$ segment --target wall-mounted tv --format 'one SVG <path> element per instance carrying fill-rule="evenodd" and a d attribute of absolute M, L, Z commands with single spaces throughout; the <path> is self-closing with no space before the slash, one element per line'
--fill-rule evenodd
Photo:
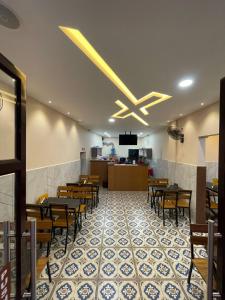
<path fill-rule="evenodd" d="M 119 137 L 119 145 L 137 145 L 137 135 L 133 134 L 120 134 Z"/>

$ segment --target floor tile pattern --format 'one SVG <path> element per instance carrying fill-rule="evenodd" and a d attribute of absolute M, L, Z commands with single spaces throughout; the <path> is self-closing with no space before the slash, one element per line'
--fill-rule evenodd
<path fill-rule="evenodd" d="M 179 216 L 179 226 L 175 227 L 175 220 L 168 218 L 164 227 L 162 221 L 148 205 L 146 192 L 110 192 L 101 189 L 99 206 L 84 220 L 82 229 L 78 234 L 74 244 L 71 239 L 66 253 L 64 253 L 65 238 L 57 234 L 51 249 L 50 264 L 53 282 L 49 284 L 46 269 L 42 273 L 37 288 L 37 299 L 69 299 L 77 300 L 96 299 L 103 300 L 124 299 L 129 300 L 150 299 L 154 300 L 161 299 L 196 299 L 201 300 L 206 299 L 206 287 L 197 272 L 193 269 L 191 284 L 187 285 L 187 279 L 190 262 L 189 227 L 188 217 Z M 196 255 L 206 258 L 206 251 L 199 247 L 195 250 Z"/>

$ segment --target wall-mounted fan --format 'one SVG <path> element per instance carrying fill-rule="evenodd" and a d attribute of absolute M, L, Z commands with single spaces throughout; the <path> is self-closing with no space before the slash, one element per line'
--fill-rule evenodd
<path fill-rule="evenodd" d="M 178 128 L 174 125 L 172 125 L 168 127 L 167 130 L 169 136 L 175 140 L 179 140 L 182 144 L 184 141 L 184 139 L 183 128 Z"/>

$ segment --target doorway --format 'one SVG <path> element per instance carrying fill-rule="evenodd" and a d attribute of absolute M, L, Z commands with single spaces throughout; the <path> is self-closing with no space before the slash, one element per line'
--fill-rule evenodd
<path fill-rule="evenodd" d="M 87 175 L 87 165 L 86 156 L 86 152 L 80 152 L 80 174 L 83 175 Z"/>
<path fill-rule="evenodd" d="M 26 111 L 25 88 L 25 77 L 23 73 L 2 55 L 0 53 L 0 222 L 1 230 L 4 230 L 4 236 L 1 235 L 1 251 L 0 269 L 8 271 L 8 278 L 1 282 L 0 289 L 5 288 L 6 294 L 11 292 L 11 298 L 21 299 L 25 288 L 24 280 L 26 271 L 30 272 L 30 267 L 25 254 L 25 248 L 23 234 L 25 226 L 26 180 Z M 8 280 L 10 283 L 7 287 L 3 284 Z"/>

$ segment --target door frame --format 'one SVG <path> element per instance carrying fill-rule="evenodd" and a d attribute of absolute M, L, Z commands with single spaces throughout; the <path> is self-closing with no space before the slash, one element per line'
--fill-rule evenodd
<path fill-rule="evenodd" d="M 225 251 L 225 222 L 224 218 L 225 206 L 225 77 L 220 80 L 220 101 L 219 124 L 219 177 L 218 200 L 218 229 L 222 236 L 222 238 L 218 240 L 218 259 L 217 263 L 218 269 L 218 281 L 220 292 L 222 296 L 222 299 L 225 299 L 225 259 L 224 255 Z"/>
<path fill-rule="evenodd" d="M 22 263 L 21 259 L 22 249 L 22 245 L 21 240 L 24 229 L 25 221 L 26 217 L 25 213 L 26 197 L 26 78 L 24 74 L 13 64 L 4 56 L 0 52 L 0 69 L 8 75 L 15 80 L 15 93 L 16 97 L 15 112 L 15 158 L 6 160 L 0 160 L 0 175 L 6 175 L 11 173 L 15 173 L 14 198 L 14 211 L 16 251 L 16 299 L 21 299 L 22 292 Z"/>

